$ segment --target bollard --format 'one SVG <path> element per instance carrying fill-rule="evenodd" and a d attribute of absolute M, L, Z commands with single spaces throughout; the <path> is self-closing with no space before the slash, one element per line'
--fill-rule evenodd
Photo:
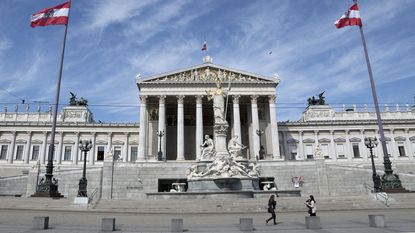
<path fill-rule="evenodd" d="M 183 219 L 172 219 L 171 222 L 171 232 L 183 232 Z"/>
<path fill-rule="evenodd" d="M 251 218 L 240 218 L 240 225 L 239 223 L 240 230 L 246 232 L 253 231 L 253 219 Z"/>
<path fill-rule="evenodd" d="M 305 220 L 306 229 L 321 229 L 320 222 L 320 217 L 318 216 L 307 216 L 306 215 Z"/>
<path fill-rule="evenodd" d="M 384 215 L 368 215 L 369 219 L 369 226 L 372 227 L 384 228 L 385 226 L 385 222 Z"/>
<path fill-rule="evenodd" d="M 115 231 L 115 218 L 103 218 L 102 221 L 101 230 L 104 231 Z"/>
<path fill-rule="evenodd" d="M 37 230 L 41 230 L 48 229 L 49 217 L 50 216 L 35 216 L 33 220 L 33 228 Z"/>

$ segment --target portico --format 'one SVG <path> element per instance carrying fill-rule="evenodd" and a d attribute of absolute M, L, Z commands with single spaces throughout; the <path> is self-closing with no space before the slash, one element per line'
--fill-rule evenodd
<path fill-rule="evenodd" d="M 214 121 L 213 102 L 207 98 L 208 92 L 215 89 L 215 80 L 219 79 L 225 92 L 225 109 L 226 120 L 229 124 L 227 141 L 236 134 L 240 143 L 248 146 L 248 150 L 243 151 L 243 158 L 254 159 L 258 156 L 261 142 L 265 149 L 266 159 L 280 159 L 277 121 L 275 106 L 276 95 L 275 90 L 279 82 L 279 78 L 272 78 L 235 70 L 213 64 L 211 57 L 205 57 L 203 64 L 186 69 L 171 72 L 143 79 L 137 76 L 137 84 L 140 91 L 140 126 L 149 126 L 140 128 L 140 147 L 139 160 L 156 160 L 157 151 L 160 147 L 167 160 L 197 160 L 200 155 L 200 145 L 202 144 L 204 135 L 210 135 L 211 139 L 215 137 L 213 129 Z M 260 140 L 255 131 L 262 129 L 266 132 Z M 165 137 L 156 136 L 159 131 L 165 131 Z"/>

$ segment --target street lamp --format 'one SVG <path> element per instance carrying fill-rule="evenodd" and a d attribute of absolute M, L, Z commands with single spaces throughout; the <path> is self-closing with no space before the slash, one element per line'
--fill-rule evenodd
<path fill-rule="evenodd" d="M 259 152 L 259 158 L 260 160 L 264 159 L 264 157 L 265 151 L 263 146 L 262 145 L 261 141 L 261 137 L 264 133 L 264 130 L 256 130 L 256 133 L 259 137 L 259 143 L 260 147 Z M 257 159 L 258 161 L 258 156 Z"/>
<path fill-rule="evenodd" d="M 159 131 L 156 133 L 159 138 L 159 150 L 157 155 L 158 157 L 158 161 L 163 161 L 161 160 L 165 161 L 164 157 L 163 156 L 162 147 L 161 149 L 162 143 L 162 138 L 164 135 L 165 134 L 164 131 Z"/>
<path fill-rule="evenodd" d="M 378 145 L 378 141 L 377 138 L 366 137 L 364 140 L 365 145 L 370 151 L 371 160 L 372 164 L 372 177 L 374 185 L 374 192 L 380 192 L 381 190 L 381 181 L 379 175 L 377 175 L 375 166 L 374 161 L 373 148 L 377 146 Z"/>
<path fill-rule="evenodd" d="M 87 188 L 86 169 L 86 163 L 87 153 L 92 147 L 92 141 L 90 140 L 80 140 L 79 145 L 80 143 L 79 147 L 84 154 L 84 158 L 83 175 L 81 179 L 79 180 L 79 184 L 78 197 L 87 197 Z"/>

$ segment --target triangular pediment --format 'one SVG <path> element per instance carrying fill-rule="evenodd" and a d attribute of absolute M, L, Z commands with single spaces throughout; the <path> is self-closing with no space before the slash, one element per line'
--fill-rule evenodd
<path fill-rule="evenodd" d="M 267 77 L 260 75 L 225 67 L 208 62 L 207 62 L 200 65 L 188 68 L 165 73 L 158 75 L 146 78 L 141 78 L 139 74 L 136 78 L 137 84 L 152 83 L 180 83 L 184 82 L 191 83 L 215 83 L 215 81 L 219 79 L 223 83 L 235 82 L 236 83 L 269 83 L 278 84 L 280 80 L 277 76 L 275 77 Z"/>

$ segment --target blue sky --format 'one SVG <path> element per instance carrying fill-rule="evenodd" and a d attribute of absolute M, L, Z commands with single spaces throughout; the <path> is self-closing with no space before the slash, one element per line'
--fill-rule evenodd
<path fill-rule="evenodd" d="M 205 0 L 201 1 L 179 0 L 87 0 L 73 0 L 72 5 L 61 91 L 60 104 L 67 105 L 70 91 L 88 100 L 96 120 L 116 122 L 139 122 L 139 99 L 134 77 L 139 73 L 144 77 L 201 64 L 206 53 L 213 57 L 214 63 L 228 67 L 269 76 L 278 73 L 281 79 L 277 92 L 278 120 L 298 120 L 308 97 L 326 91 L 326 102 L 336 107 L 355 104 L 373 103 L 364 55 L 358 28 L 353 26 L 337 30 L 333 24 L 351 5 L 353 1 L 333 0 L 258 0 L 254 1 L 234 0 Z M 64 0 L 0 0 L 0 105 L 9 104 L 9 109 L 13 109 L 12 105 L 24 99 L 28 102 L 39 101 L 53 102 L 64 28 L 60 26 L 29 28 L 29 16 L 44 8 L 60 4 Z M 368 0 L 359 2 L 360 9 L 380 103 L 385 104 L 413 104 L 415 91 L 415 0 Z M 208 42 L 209 50 L 205 53 L 199 51 L 205 38 Z"/>

